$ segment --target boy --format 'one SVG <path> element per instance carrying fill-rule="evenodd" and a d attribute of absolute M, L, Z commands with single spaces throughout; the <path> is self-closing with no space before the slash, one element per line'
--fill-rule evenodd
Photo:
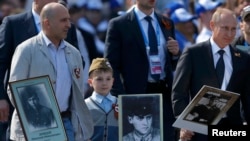
<path fill-rule="evenodd" d="M 91 96 L 89 98 L 85 99 L 85 101 L 93 117 L 94 125 L 94 133 L 92 137 L 91 138 L 92 141 L 99 141 L 103 140 L 110 141 L 118 141 L 118 120 L 116 115 L 115 106 L 117 102 L 117 98 L 116 97 L 111 95 L 110 91 L 112 87 L 114 79 L 113 76 L 113 69 L 112 69 L 110 64 L 107 59 L 103 58 L 95 58 L 97 59 L 93 59 L 92 64 L 90 65 L 88 82 L 91 88 L 92 87 L 93 88 L 93 92 Z"/>

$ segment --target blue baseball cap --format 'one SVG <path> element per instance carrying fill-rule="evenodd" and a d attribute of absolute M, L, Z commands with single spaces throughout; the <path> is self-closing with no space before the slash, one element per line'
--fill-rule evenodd
<path fill-rule="evenodd" d="M 183 2 L 177 1 L 175 1 L 171 3 L 166 5 L 164 8 L 164 12 L 170 16 L 176 9 L 180 8 L 184 8 L 184 6 Z"/>
<path fill-rule="evenodd" d="M 172 13 L 170 17 L 174 22 L 174 23 L 178 23 L 191 21 L 195 19 L 197 19 L 197 17 L 188 12 L 185 8 L 179 8 L 177 9 Z"/>
<path fill-rule="evenodd" d="M 86 9 L 91 10 L 101 10 L 103 6 L 103 4 L 101 0 L 88 0 L 85 6 L 86 6 Z"/>
<path fill-rule="evenodd" d="M 199 1 L 195 3 L 195 12 L 198 16 L 202 13 L 206 12 L 207 11 L 213 10 L 222 5 L 222 3 L 218 1 L 206 0 L 197 0 Z"/>

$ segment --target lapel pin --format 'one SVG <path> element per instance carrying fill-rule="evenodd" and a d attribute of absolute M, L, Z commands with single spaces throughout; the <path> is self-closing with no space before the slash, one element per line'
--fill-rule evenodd
<path fill-rule="evenodd" d="M 239 53 L 235 53 L 235 54 L 236 57 L 240 57 L 242 55 Z"/>
<path fill-rule="evenodd" d="M 80 78 L 80 68 L 75 68 L 74 71 L 75 74 L 77 79 Z"/>

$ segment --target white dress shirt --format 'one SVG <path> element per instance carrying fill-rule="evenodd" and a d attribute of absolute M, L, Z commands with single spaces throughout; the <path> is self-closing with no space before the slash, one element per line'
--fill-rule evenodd
<path fill-rule="evenodd" d="M 221 88 L 222 90 L 226 90 L 228 84 L 232 74 L 233 69 L 232 66 L 232 59 L 230 50 L 229 45 L 225 47 L 222 49 L 226 52 L 223 55 L 223 57 L 225 65 L 225 71 L 223 80 Z M 217 61 L 218 61 L 220 56 L 218 52 L 221 48 L 219 48 L 219 46 L 215 43 L 213 39 L 211 37 L 210 41 L 212 48 L 213 57 L 214 61 L 214 67 L 216 67 Z"/>
<path fill-rule="evenodd" d="M 53 64 L 55 69 L 57 73 L 55 92 L 59 107 L 61 112 L 63 112 L 67 110 L 69 106 L 69 99 L 71 92 L 72 79 L 71 76 L 67 62 L 64 50 L 66 46 L 65 45 L 63 39 L 61 42 L 58 48 L 57 49 L 50 40 L 45 36 L 43 32 L 42 31 L 43 37 L 43 38 L 45 41 L 49 51 L 50 51 Z"/>

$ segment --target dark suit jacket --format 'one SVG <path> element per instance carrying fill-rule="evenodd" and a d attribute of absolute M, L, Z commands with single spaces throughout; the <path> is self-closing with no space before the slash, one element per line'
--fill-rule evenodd
<path fill-rule="evenodd" d="M 124 15 L 114 18 L 110 21 L 106 37 L 106 47 L 104 53 L 104 57 L 108 58 L 114 71 L 114 78 L 115 78 L 113 87 L 111 91 L 114 95 L 121 94 L 136 94 L 145 93 L 148 79 L 149 66 L 144 39 L 138 22 L 135 14 L 133 10 L 132 11 Z M 156 14 L 160 27 L 164 35 L 166 42 L 169 36 L 175 38 L 173 21 L 162 16 L 162 15 Z M 172 83 L 172 65 L 177 62 L 177 60 L 173 61 L 172 56 L 167 50 L 165 50 L 166 56 L 165 72 L 167 77 L 165 79 L 167 82 L 168 88 L 171 89 Z M 164 25 L 165 22 L 169 26 Z M 171 92 L 169 91 L 169 97 Z"/>
<path fill-rule="evenodd" d="M 38 34 L 34 20 L 34 18 L 31 11 L 27 12 L 26 12 L 18 14 L 5 17 L 0 27 L 0 82 L 0 99 L 8 99 L 7 93 L 6 93 L 5 89 L 7 84 L 9 73 L 10 65 L 12 57 L 13 54 L 17 45 L 29 38 L 33 36 Z M 77 40 L 75 26 L 72 24 L 67 36 L 66 40 L 74 46 L 78 48 L 78 42 Z"/>
<path fill-rule="evenodd" d="M 237 45 L 244 45 L 245 41 L 244 37 L 243 36 L 243 35 L 240 36 L 234 39 L 232 43 L 230 44 L 234 47 Z"/>
<path fill-rule="evenodd" d="M 208 41 L 197 44 L 185 49 L 181 56 L 177 65 L 176 71 L 173 83 L 173 87 L 172 96 L 174 113 L 176 116 L 180 115 L 189 102 L 189 97 L 193 98 L 201 88 L 204 85 L 206 85 L 214 87 L 219 88 L 219 83 L 216 74 L 213 58 L 211 46 L 209 39 Z M 240 98 L 236 102 L 229 110 L 227 113 L 227 118 L 230 124 L 242 124 L 241 116 L 240 111 L 240 100 L 242 103 L 247 116 L 246 120 L 250 123 L 248 106 L 250 106 L 247 99 L 249 98 L 250 74 L 250 59 L 249 55 L 245 53 L 230 46 L 230 48 L 232 59 L 232 63 L 233 71 L 228 85 L 226 90 L 238 93 L 240 94 Z"/>
<path fill-rule="evenodd" d="M 85 43 L 88 50 L 88 51 L 90 62 L 91 63 L 93 59 L 97 58 L 98 57 L 103 57 L 103 53 L 100 53 L 97 49 L 94 37 L 94 35 L 88 32 L 87 31 L 80 28 L 79 29 L 79 30 L 81 33 L 84 39 L 84 41 L 86 41 Z"/>

